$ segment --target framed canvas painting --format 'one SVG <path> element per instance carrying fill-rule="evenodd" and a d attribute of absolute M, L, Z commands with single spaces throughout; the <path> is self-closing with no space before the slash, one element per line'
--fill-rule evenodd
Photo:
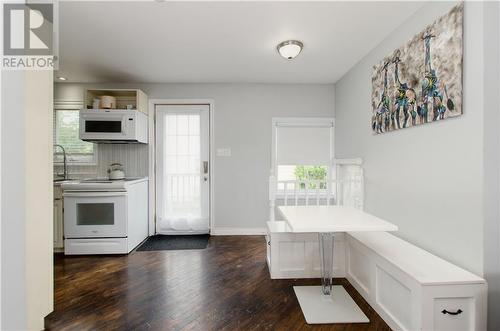
<path fill-rule="evenodd" d="M 373 67 L 372 82 L 372 113 L 371 126 L 374 134 L 378 134 L 451 118 L 462 115 L 462 78 L 463 56 L 463 3 L 454 7 L 445 15 L 439 18 L 403 45 L 388 55 L 378 64 Z"/>

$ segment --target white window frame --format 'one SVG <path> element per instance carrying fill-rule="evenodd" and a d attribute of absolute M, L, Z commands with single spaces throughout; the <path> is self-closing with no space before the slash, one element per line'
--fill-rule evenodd
<path fill-rule="evenodd" d="M 335 122 L 334 118 L 328 117 L 272 117 L 272 137 L 271 160 L 271 175 L 278 177 L 277 150 L 277 128 L 286 126 L 291 127 L 331 127 L 330 140 L 330 153 L 327 174 L 327 182 L 331 181 L 333 175 L 335 171 L 334 166 L 334 144 Z M 276 188 L 276 199 L 284 199 L 284 190 Z M 327 191 L 324 189 L 319 191 L 319 195 L 327 195 Z M 300 189 L 296 196 L 305 197 L 305 192 L 300 192 Z"/>
<path fill-rule="evenodd" d="M 57 111 L 78 111 L 82 109 L 84 105 L 83 102 L 75 101 L 54 101 L 54 125 L 56 125 L 55 120 Z M 79 162 L 71 161 L 69 156 L 67 159 L 67 165 L 91 166 L 96 166 L 98 163 L 98 144 L 94 144 L 93 153 L 93 161 L 89 162 Z M 62 166 L 64 162 L 53 161 L 55 166 Z M 58 152 L 54 146 L 54 153 Z M 56 140 L 54 140 L 54 144 L 58 144 Z M 54 126 L 54 132 L 57 130 Z"/>

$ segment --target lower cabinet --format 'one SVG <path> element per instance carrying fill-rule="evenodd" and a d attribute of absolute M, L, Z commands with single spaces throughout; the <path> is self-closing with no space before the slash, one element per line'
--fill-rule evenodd
<path fill-rule="evenodd" d="M 58 250 L 64 248 L 63 231 L 63 199 L 55 199 L 53 207 L 54 207 L 53 218 L 54 218 L 53 231 L 53 243 L 54 249 Z"/>

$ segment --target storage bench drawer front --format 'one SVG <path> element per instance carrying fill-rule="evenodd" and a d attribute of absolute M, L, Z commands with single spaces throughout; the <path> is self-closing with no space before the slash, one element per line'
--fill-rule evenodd
<path fill-rule="evenodd" d="M 461 298 L 434 298 L 434 329 L 442 331 L 471 331 L 475 330 L 475 323 L 474 319 L 475 315 L 474 297 L 463 297 Z"/>
<path fill-rule="evenodd" d="M 106 254 L 128 254 L 127 238 L 93 238 L 91 239 L 65 239 L 64 246 L 66 256 L 67 255 L 83 255 Z"/>
<path fill-rule="evenodd" d="M 486 330 L 487 286 L 485 283 L 470 284 L 446 284 L 423 286 L 423 308 L 422 325 L 424 330 L 441 330 L 445 331 L 450 330 L 457 331 L 470 330 L 479 331 Z"/>

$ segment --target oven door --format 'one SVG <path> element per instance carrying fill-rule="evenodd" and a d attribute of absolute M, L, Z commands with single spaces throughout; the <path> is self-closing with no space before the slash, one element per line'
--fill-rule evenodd
<path fill-rule="evenodd" d="M 64 233 L 66 239 L 73 238 L 105 237 L 109 238 L 126 237 L 127 229 L 127 192 L 64 192 Z"/>

